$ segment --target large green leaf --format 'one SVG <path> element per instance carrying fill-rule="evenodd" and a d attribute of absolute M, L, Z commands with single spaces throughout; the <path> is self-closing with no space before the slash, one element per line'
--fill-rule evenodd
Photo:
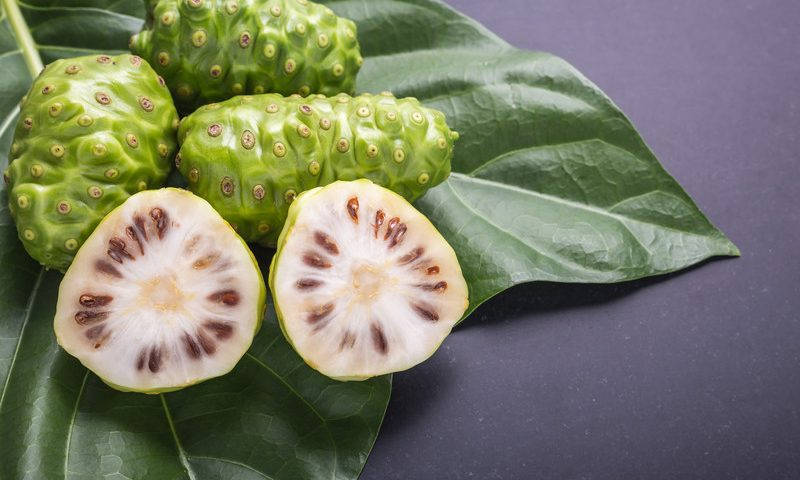
<path fill-rule="evenodd" d="M 339 13 L 357 21 L 366 62 L 358 81 L 360 91 L 392 90 L 396 95 L 412 95 L 447 113 L 450 124 L 460 131 L 452 177 L 418 202 L 456 249 L 470 285 L 472 308 L 511 285 L 536 280 L 571 282 L 615 282 L 677 270 L 715 255 L 738 255 L 737 249 L 706 218 L 657 161 L 628 120 L 600 90 L 562 60 L 549 55 L 515 50 L 473 21 L 432 0 L 338 0 L 326 2 Z M 50 326 L 59 274 L 44 272 L 24 254 L 7 210 L 5 188 L 0 191 L 0 415 L 0 478 L 94 478 L 118 472 L 117 478 L 356 478 L 375 438 L 388 399 L 390 379 L 386 377 L 363 383 L 340 383 L 327 380 L 306 367 L 282 339 L 271 309 L 253 348 L 229 376 L 160 397 L 118 393 L 105 386 L 56 346 Z M 44 63 L 60 57 L 124 50 L 128 35 L 139 28 L 143 11 L 140 0 L 29 0 L 4 11 L 0 28 L 0 166 L 5 165 L 19 100 L 30 85 L 30 69 L 36 70 L 35 55 L 25 55 L 24 24 L 14 32 L 6 15 L 19 9 Z M 262 266 L 269 259 L 260 251 Z"/>
<path fill-rule="evenodd" d="M 358 476 L 377 435 L 389 399 L 391 379 L 390 375 L 363 382 L 342 383 L 330 380 L 306 366 L 285 341 L 276 322 L 271 303 L 263 327 L 250 350 L 229 375 L 178 392 L 154 396 L 121 393 L 110 389 L 57 346 L 51 329 L 60 274 L 44 271 L 25 255 L 7 209 L 5 185 L 0 192 L 0 260 L 0 439 L 0 479 L 111 478 L 152 479 L 351 479 Z M 53 8 L 42 3 L 20 5 L 45 62 L 61 56 L 76 56 L 98 51 L 110 52 L 124 49 L 129 33 L 141 26 L 139 1 L 115 2 L 70 2 L 69 6 L 53 0 Z M 5 165 L 19 101 L 31 82 L 23 53 L 18 48 L 5 14 L 0 29 L 0 85 L 2 89 L 0 133 L 1 166 Z M 269 265 L 269 252 L 260 252 L 260 264 Z"/>
<path fill-rule="evenodd" d="M 447 114 L 448 123 L 460 133 L 450 179 L 421 198 L 417 206 L 432 219 L 457 252 L 470 287 L 471 309 L 512 285 L 532 281 L 604 283 L 624 281 L 678 270 L 714 256 L 739 255 L 738 249 L 705 217 L 677 182 L 665 171 L 629 121 L 605 94 L 566 62 L 552 55 L 515 49 L 475 23 L 439 5 L 421 1 L 374 0 L 366 10 L 362 2 L 344 1 L 333 3 L 357 21 L 368 60 L 359 77 L 358 89 L 374 93 L 388 89 L 399 96 L 414 96 Z"/>

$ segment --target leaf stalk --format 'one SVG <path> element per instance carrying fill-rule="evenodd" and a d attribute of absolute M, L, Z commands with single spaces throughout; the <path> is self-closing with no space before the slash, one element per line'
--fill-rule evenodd
<path fill-rule="evenodd" d="M 0 0 L 0 4 L 6 12 L 10 24 L 16 38 L 22 54 L 32 78 L 36 77 L 44 67 L 29 28 L 20 10 L 16 0 Z"/>

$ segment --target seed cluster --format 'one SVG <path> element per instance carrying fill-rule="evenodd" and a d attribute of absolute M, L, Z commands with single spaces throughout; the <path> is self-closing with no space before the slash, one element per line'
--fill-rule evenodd
<path fill-rule="evenodd" d="M 337 180 L 368 178 L 399 193 L 411 201 L 418 198 L 429 188 L 443 181 L 449 173 L 454 141 L 458 135 L 447 127 L 443 113 L 424 107 L 414 98 L 397 99 L 387 92 L 377 95 L 348 96 L 342 94 L 330 98 L 323 95 L 283 97 L 271 94 L 235 98 L 203 107 L 182 122 L 179 135 L 182 140 L 178 169 L 188 180 L 192 191 L 207 199 L 230 223 L 237 225 L 239 233 L 248 241 L 274 246 L 291 202 L 299 192 Z"/>
<path fill-rule="evenodd" d="M 173 226 L 170 212 L 159 206 L 152 206 L 132 215 L 127 225 L 123 226 L 120 231 L 112 232 L 105 252 L 99 252 L 94 262 L 94 270 L 106 282 L 131 281 L 124 265 L 133 264 L 148 255 L 163 255 L 161 242 L 171 233 Z M 103 349 L 113 332 L 107 321 L 114 313 L 114 297 L 107 292 L 87 291 L 80 293 L 73 318 L 76 324 L 83 329 L 84 338 L 95 349 Z M 231 322 L 210 318 L 193 331 L 185 330 L 179 334 L 184 353 L 192 360 L 198 360 L 204 356 L 213 356 L 217 350 L 218 344 L 232 338 L 235 326 Z M 133 366 L 142 374 L 157 374 L 169 362 L 173 360 L 170 356 L 174 353 L 165 344 L 156 342 L 142 347 Z M 205 301 L 212 305 L 218 305 L 225 309 L 235 308 L 241 301 L 239 292 L 231 288 L 223 288 L 206 296 Z M 191 264 L 195 270 L 205 270 L 213 267 L 213 272 L 223 272 L 228 265 L 219 252 L 213 251 L 200 254 Z M 186 254 L 193 254 L 197 239 L 190 239 L 186 247 Z"/>
<path fill-rule="evenodd" d="M 304 240 L 302 245 L 308 245 L 302 255 L 302 263 L 310 269 L 298 273 L 299 278 L 293 282 L 298 292 L 308 296 L 310 308 L 305 312 L 305 320 L 311 328 L 312 335 L 325 329 L 338 318 L 338 311 L 351 311 L 350 306 L 338 304 L 334 301 L 327 301 L 318 294 L 319 288 L 326 286 L 325 276 L 338 261 L 347 262 L 349 258 L 340 258 L 340 248 L 333 236 L 320 229 L 310 231 L 310 238 Z M 390 215 L 382 208 L 363 208 L 357 195 L 346 199 L 341 206 L 345 214 L 345 222 L 350 224 L 357 236 L 363 235 L 364 230 L 358 226 L 366 220 L 372 228 L 367 238 L 361 238 L 365 242 L 376 241 L 382 243 L 388 252 L 408 248 L 406 241 L 409 226 L 397 215 Z M 413 246 L 397 259 L 397 265 L 407 270 L 412 281 L 411 287 L 427 293 L 442 294 L 449 288 L 447 282 L 436 278 L 441 272 L 434 259 L 427 256 L 423 245 Z M 370 318 L 369 341 L 376 353 L 387 355 L 390 349 L 380 318 Z M 440 315 L 436 306 L 422 297 L 408 300 L 410 309 L 424 322 L 439 322 Z M 346 329 L 339 342 L 339 352 L 353 348 L 360 340 L 357 333 Z M 374 217 L 365 211 L 375 211 Z M 371 312 L 371 304 L 364 307 Z M 369 299 L 381 297 L 369 295 Z M 348 321 L 346 314 L 343 321 Z"/>
<path fill-rule="evenodd" d="M 54 61 L 38 76 L 21 106 L 20 121 L 15 132 L 9 167 L 4 173 L 14 216 L 24 245 L 30 255 L 46 266 L 62 270 L 68 266 L 77 249 L 103 216 L 143 186 L 162 184 L 168 172 L 171 155 L 176 151 L 177 116 L 168 91 L 158 80 L 156 73 L 139 57 L 128 55 L 112 56 L 98 55 Z M 85 92 L 87 81 L 96 87 Z"/>
<path fill-rule="evenodd" d="M 298 93 L 305 96 L 313 92 L 329 95 L 353 92 L 357 73 L 363 63 L 357 38 L 355 23 L 336 16 L 328 7 L 307 1 L 289 0 L 249 0 L 246 11 L 239 0 L 214 1 L 184 0 L 162 0 L 158 2 L 149 2 L 150 14 L 156 21 L 131 38 L 130 45 L 133 52 L 149 60 L 164 77 L 175 95 L 180 109 L 188 112 L 204 104 L 244 93 L 260 93 L 270 91 L 288 95 Z"/>

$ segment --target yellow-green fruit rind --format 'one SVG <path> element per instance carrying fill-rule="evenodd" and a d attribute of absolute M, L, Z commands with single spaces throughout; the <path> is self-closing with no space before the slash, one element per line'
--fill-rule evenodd
<path fill-rule="evenodd" d="M 130 43 L 131 51 L 147 59 L 166 80 L 180 111 L 189 112 L 206 103 L 223 100 L 238 94 L 276 92 L 284 95 L 318 93 L 329 95 L 340 93 L 353 93 L 357 73 L 363 61 L 357 39 L 355 22 L 335 15 L 328 7 L 304 0 L 148 0 L 147 19 L 142 31 L 132 37 Z"/>
<path fill-rule="evenodd" d="M 413 201 L 448 177 L 457 133 L 450 130 L 441 111 L 424 107 L 414 98 L 398 99 L 388 94 L 326 97 L 285 97 L 275 94 L 234 97 L 224 102 L 203 107 L 182 121 L 179 131 L 181 145 L 179 170 L 187 180 L 191 190 L 209 201 L 246 241 L 274 246 L 292 201 L 298 193 L 339 180 L 366 178 L 399 194 L 409 201 Z"/>
<path fill-rule="evenodd" d="M 155 72 L 139 57 L 125 54 L 117 56 L 98 55 L 58 60 L 48 65 L 36 79 L 21 105 L 6 175 L 8 185 L 10 209 L 27 252 L 44 266 L 63 271 L 68 267 L 79 247 L 104 215 L 139 190 L 163 186 L 177 145 L 176 138 L 177 114 L 168 90 Z"/>

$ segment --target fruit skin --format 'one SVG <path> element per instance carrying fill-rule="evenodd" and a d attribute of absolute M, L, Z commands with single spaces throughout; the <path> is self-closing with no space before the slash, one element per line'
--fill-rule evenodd
<path fill-rule="evenodd" d="M 254 338 L 260 329 L 266 310 L 266 289 L 264 280 L 256 258 L 246 243 L 233 231 L 234 235 L 249 254 L 251 260 L 257 273 L 259 289 L 258 306 L 259 315 L 254 329 Z M 105 380 L 104 378 L 98 376 L 106 385 L 119 391 L 152 394 L 166 393 L 179 390 L 184 388 L 210 379 L 211 378 L 202 379 L 183 385 L 168 388 L 145 390 L 138 390 L 124 387 Z M 112 214 L 117 210 L 122 209 L 123 205 L 118 205 L 109 212 L 96 227 L 95 231 L 99 232 L 102 231 L 103 224 L 107 221 L 114 221 Z M 206 202 L 201 198 L 197 197 L 186 190 L 170 187 L 160 189 L 185 196 L 192 196 L 197 201 Z M 64 344 L 58 333 L 58 329 L 54 329 L 56 339 L 58 344 L 63 346 Z M 65 284 L 63 279 L 59 289 Z M 58 308 L 57 310 L 55 316 L 59 317 Z M 218 376 L 226 375 L 229 371 Z M 142 192 L 145 194 L 153 192 Z M 231 369 L 235 368 L 234 364 Z"/>
<path fill-rule="evenodd" d="M 27 252 L 44 266 L 64 271 L 69 265 L 78 248 L 104 215 L 137 191 L 163 185 L 176 149 L 177 113 L 163 81 L 140 57 L 125 54 L 117 56 L 98 55 L 58 60 L 48 65 L 35 80 L 29 92 L 23 99 L 7 168 L 4 177 L 9 188 L 9 207 Z"/>
<path fill-rule="evenodd" d="M 301 193 L 289 208 L 287 219 L 279 236 L 275 253 L 270 264 L 268 282 L 273 298 L 274 307 L 281 330 L 287 341 L 311 368 L 321 372 L 321 368 L 309 359 L 303 356 L 300 349 L 296 348 L 285 326 L 280 297 L 277 293 L 275 282 L 279 262 L 288 238 L 292 235 L 296 221 L 304 205 L 317 194 L 321 192 L 325 187 L 318 187 Z M 346 377 L 330 377 L 335 380 L 344 381 L 363 381 L 373 377 L 369 376 L 348 376 Z M 422 362 L 434 354 L 446 337 L 443 337 L 441 342 L 432 350 L 427 358 L 408 366 L 408 368 Z M 354 184 L 372 185 L 372 181 L 365 179 L 360 179 L 348 182 Z M 465 311 L 469 304 L 468 295 L 464 300 L 463 310 Z M 456 256 L 451 246 L 447 243 L 447 248 Z M 331 184 L 342 183 L 342 181 L 338 181 Z M 430 226 L 435 230 L 435 226 Z M 429 222 L 428 218 L 423 216 Z"/>
<path fill-rule="evenodd" d="M 245 240 L 274 247 L 294 196 L 303 191 L 339 180 L 369 179 L 400 194 L 410 202 L 447 178 L 450 172 L 453 146 L 459 134 L 450 130 L 441 111 L 423 107 L 415 98 L 398 99 L 387 92 L 376 96 L 366 94 L 354 98 L 343 94 L 329 98 L 320 95 L 303 98 L 299 96 L 284 97 L 274 94 L 235 97 L 224 102 L 205 106 L 182 120 L 179 131 L 180 151 L 175 161 L 192 191 L 208 200 Z"/>
<path fill-rule="evenodd" d="M 147 19 L 142 31 L 130 38 L 130 50 L 147 59 L 166 80 L 181 111 L 187 113 L 206 103 L 223 100 L 242 93 L 321 94 L 353 93 L 357 74 L 363 61 L 357 39 L 355 22 L 335 15 L 328 7 L 304 0 L 146 0 Z"/>

